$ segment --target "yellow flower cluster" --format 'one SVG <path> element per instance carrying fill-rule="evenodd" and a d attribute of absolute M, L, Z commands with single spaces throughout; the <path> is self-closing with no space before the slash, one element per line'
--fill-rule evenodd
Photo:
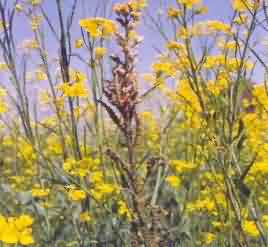
<path fill-rule="evenodd" d="M 86 211 L 87 212 L 82 212 L 79 217 L 80 221 L 83 222 L 88 222 L 92 221 L 92 217 L 90 213 Z"/>
<path fill-rule="evenodd" d="M 94 159 L 90 157 L 85 157 L 81 160 L 77 161 L 75 159 L 71 158 L 69 158 L 64 162 L 63 167 L 64 171 L 68 172 L 69 174 L 74 176 L 78 176 L 82 178 L 90 174 L 90 173 L 99 169 L 100 160 L 98 159 Z"/>
<path fill-rule="evenodd" d="M 104 201 L 110 197 L 115 195 L 119 193 L 120 191 L 117 185 L 109 183 L 102 181 L 103 182 L 97 183 L 95 184 L 93 189 L 90 190 L 90 195 L 97 201 Z"/>
<path fill-rule="evenodd" d="M 130 7 L 131 7 L 133 11 L 140 11 L 146 7 L 147 5 L 147 0 L 130 0 L 128 3 Z"/>
<path fill-rule="evenodd" d="M 168 184 L 172 187 L 176 189 L 178 189 L 180 187 L 181 183 L 181 181 L 179 177 L 174 175 L 169 175 L 171 176 L 167 176 L 166 179 L 165 179 Z"/>
<path fill-rule="evenodd" d="M 260 1 L 254 0 L 232 0 L 232 5 L 234 10 L 241 12 L 249 11 L 249 10 L 251 11 L 255 9 L 258 9 L 260 6 Z"/>
<path fill-rule="evenodd" d="M 45 155 L 49 156 L 60 155 L 62 154 L 62 147 L 59 136 L 55 135 L 57 134 L 51 133 L 47 138 L 45 143 L 46 145 L 46 147 L 44 147 L 44 151 Z M 45 122 L 44 120 L 44 125 L 50 127 L 52 127 L 56 125 L 55 120 L 50 118 L 47 118 Z M 65 139 L 68 140 L 68 138 Z"/>
<path fill-rule="evenodd" d="M 246 128 L 247 136 L 247 144 L 251 150 L 258 153 L 259 160 L 258 161 L 262 162 L 267 160 L 267 153 L 268 149 L 266 141 L 267 130 L 268 124 L 267 125 L 268 116 L 266 112 L 268 108 L 268 98 L 266 93 L 265 84 L 258 84 L 253 87 L 252 91 L 253 99 L 249 101 L 250 100 L 245 99 L 243 103 L 245 108 L 250 106 L 255 110 L 249 113 L 245 112 L 242 117 L 243 122 Z M 255 169 L 260 166 L 259 164 Z"/>
<path fill-rule="evenodd" d="M 209 80 L 207 86 L 208 91 L 212 93 L 213 95 L 218 96 L 219 96 L 219 95 L 223 90 L 228 88 L 228 82 L 224 77 L 220 77 L 220 75 L 216 81 L 212 80 Z"/>
<path fill-rule="evenodd" d="M 26 162 L 32 163 L 33 162 L 36 160 L 36 153 L 35 153 L 33 145 L 26 140 L 22 138 L 18 138 L 17 141 L 17 150 L 18 154 L 17 154 L 20 159 Z M 11 143 L 13 143 L 13 140 L 11 140 Z"/>
<path fill-rule="evenodd" d="M 208 232 L 204 232 L 206 233 L 203 233 L 202 240 L 203 243 L 207 245 L 211 244 L 216 238 L 216 235 L 212 233 Z"/>
<path fill-rule="evenodd" d="M 0 101 L 1 99 L 0 108 L 0 114 L 7 112 L 8 108 L 7 104 L 5 100 L 5 98 L 7 94 L 6 90 L 4 88 L 0 87 Z"/>
<path fill-rule="evenodd" d="M 120 3 L 115 4 L 113 7 L 113 11 L 118 15 L 125 15 L 129 14 L 133 17 L 139 17 L 140 15 L 141 10 L 145 8 L 147 5 L 147 0 L 131 0 L 124 4 Z"/>
<path fill-rule="evenodd" d="M 164 62 L 160 63 L 156 63 L 152 65 L 154 73 L 159 74 L 163 74 L 169 76 L 174 76 L 176 72 L 176 69 L 172 63 L 168 62 Z"/>
<path fill-rule="evenodd" d="M 258 230 L 255 222 L 250 220 L 246 220 L 242 222 L 242 227 L 244 232 L 248 235 L 252 237 L 258 237 L 260 234 Z"/>
<path fill-rule="evenodd" d="M 230 27 L 229 25 L 224 23 L 220 21 L 210 20 L 211 21 L 207 21 L 206 25 L 207 25 L 209 32 L 218 32 L 229 33 L 231 28 Z"/>
<path fill-rule="evenodd" d="M 69 199 L 72 201 L 77 202 L 84 200 L 86 197 L 86 192 L 82 190 L 78 189 L 75 189 L 71 188 L 68 192 Z"/>
<path fill-rule="evenodd" d="M 128 219 L 130 220 L 132 219 L 132 215 L 130 211 L 130 210 L 127 205 L 123 200 L 120 200 L 117 202 L 118 206 L 118 214 L 122 216 L 124 216 Z"/>
<path fill-rule="evenodd" d="M 216 207 L 214 201 L 210 199 L 206 198 L 208 199 L 198 200 L 192 203 L 188 203 L 187 206 L 187 212 L 190 213 L 198 211 L 206 212 L 210 213 L 214 211 Z"/>
<path fill-rule="evenodd" d="M 31 194 L 32 192 L 32 197 L 39 198 L 47 197 L 49 195 L 50 189 L 48 188 L 42 188 L 38 185 L 39 186 L 36 186 L 32 189 Z"/>
<path fill-rule="evenodd" d="M 85 82 L 86 78 L 84 74 L 79 71 L 75 71 L 71 70 L 70 73 L 70 82 L 64 82 L 60 84 L 59 84 L 57 88 L 62 92 L 65 97 L 87 97 L 88 95 L 88 91 L 86 87 Z"/>
<path fill-rule="evenodd" d="M 110 20 L 103 18 L 88 18 L 86 19 L 81 19 L 79 23 L 82 28 L 87 32 L 88 32 L 91 37 L 94 38 L 109 38 L 115 34 L 116 30 L 116 26 L 114 22 Z"/>
<path fill-rule="evenodd" d="M 89 195 L 93 197 L 95 200 L 99 201 L 107 199 L 110 195 L 115 194 L 119 192 L 118 186 L 111 183 L 107 183 L 104 178 L 103 173 L 100 166 L 99 167 L 100 161 L 99 159 L 93 159 L 89 157 L 86 157 L 81 160 L 77 161 L 72 158 L 66 160 L 63 165 L 63 169 L 68 173 L 73 176 L 77 176 L 81 178 L 87 177 L 89 179 L 91 188 L 88 191 Z M 74 201 L 83 200 L 87 194 L 82 190 L 75 189 L 69 191 L 69 197 Z"/>
<path fill-rule="evenodd" d="M 78 39 L 76 40 L 75 41 L 75 48 L 77 48 L 78 49 L 83 47 L 84 46 L 84 42 L 83 39 Z"/>
<path fill-rule="evenodd" d="M 185 122 L 186 126 L 184 127 L 199 128 L 201 123 L 200 121 L 200 117 L 198 113 L 201 112 L 201 107 L 197 96 L 192 89 L 190 82 L 186 79 L 181 79 L 178 83 L 177 85 L 176 94 L 171 98 L 174 103 L 175 98 L 177 100 L 178 108 L 185 114 L 186 120 Z"/>
<path fill-rule="evenodd" d="M 167 14 L 169 18 L 179 18 L 177 17 L 181 16 L 181 11 L 178 9 L 173 7 L 169 7 L 168 10 Z"/>
<path fill-rule="evenodd" d="M 268 228 L 268 215 L 263 215 L 262 217 L 262 221 L 265 227 Z"/>
<path fill-rule="evenodd" d="M 191 214 L 198 213 L 203 212 L 201 213 L 206 213 L 210 215 L 217 216 L 219 213 L 219 209 L 223 211 L 227 209 L 227 200 L 225 194 L 225 189 L 224 180 L 222 174 L 213 174 L 209 172 L 203 172 L 200 177 L 201 185 L 202 189 L 201 189 L 197 199 L 191 202 L 187 203 L 187 212 Z"/>
<path fill-rule="evenodd" d="M 98 60 L 102 59 L 105 55 L 107 53 L 107 49 L 103 47 L 96 47 L 95 50 L 95 58 Z"/>
<path fill-rule="evenodd" d="M 192 163 L 181 160 L 171 160 L 170 163 L 171 168 L 178 173 L 190 172 L 191 171 L 196 168 L 196 165 L 192 164 Z"/>
<path fill-rule="evenodd" d="M 229 72 L 235 72 L 241 65 L 242 61 L 238 59 L 233 57 L 231 59 L 229 56 L 228 60 L 224 55 L 215 55 L 213 56 L 207 56 L 204 64 L 204 68 L 209 69 L 216 69 L 220 66 Z M 248 70 L 252 69 L 253 65 L 253 64 L 250 60 L 243 62 L 242 66 L 247 70 Z"/>
<path fill-rule="evenodd" d="M 18 217 L 7 217 L 7 218 L 1 215 L 0 216 L 0 241 L 1 241 L 6 244 L 13 244 L 30 245 L 34 243 L 34 240 L 32 236 L 32 229 L 31 227 L 33 223 L 33 220 L 31 216 L 24 214 Z"/>
<path fill-rule="evenodd" d="M 84 83 L 82 82 L 78 82 L 73 84 L 63 83 L 58 86 L 58 89 L 62 92 L 65 97 L 86 97 L 88 96 L 88 92 L 86 88 Z"/>

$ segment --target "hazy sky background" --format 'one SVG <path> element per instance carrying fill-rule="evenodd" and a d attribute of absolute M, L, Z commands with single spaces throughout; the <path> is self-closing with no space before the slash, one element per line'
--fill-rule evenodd
<path fill-rule="evenodd" d="M 154 58 L 157 54 L 156 48 L 160 48 L 160 51 L 163 46 L 163 40 L 159 34 L 154 28 L 151 21 L 148 17 L 148 13 L 155 18 L 161 13 L 166 15 L 167 6 L 175 5 L 175 0 L 148 0 L 149 4 L 144 15 L 144 22 L 141 23 L 139 30 L 141 35 L 144 36 L 144 41 L 140 48 L 140 60 L 138 66 L 140 72 L 147 72 L 150 70 L 150 66 Z M 81 2 L 80 3 L 78 11 L 79 18 L 95 15 L 96 9 L 98 7 L 97 15 L 104 15 L 109 16 L 111 13 L 111 6 L 115 3 L 122 2 L 126 2 L 123 0 L 77 0 Z M 231 5 L 231 0 L 203 0 L 203 4 L 208 7 L 208 14 L 204 15 L 203 19 L 214 19 L 228 22 L 231 19 L 233 12 Z M 55 18 L 54 4 L 50 4 L 53 0 L 45 0 L 45 7 L 51 14 L 52 18 Z M 261 73 L 256 73 L 253 78 L 257 80 L 263 80 Z M 77 25 L 74 29 L 79 37 L 79 31 L 78 23 L 74 23 Z M 262 33 L 256 32 L 256 39 L 259 39 L 258 35 L 263 35 Z M 68 0 L 64 0 L 64 5 L 66 2 L 66 8 L 68 8 Z M 106 13 L 104 14 L 104 8 L 106 9 Z M 170 30 L 164 30 L 168 32 Z M 169 24 L 167 26 L 171 27 Z"/>
<path fill-rule="evenodd" d="M 150 65 L 157 54 L 156 48 L 163 48 L 163 40 L 153 26 L 148 14 L 155 18 L 162 12 L 165 16 L 167 6 L 174 5 L 175 0 L 148 0 L 149 4 L 144 15 L 144 21 L 140 24 L 139 33 L 144 37 L 144 41 L 141 46 L 140 49 L 141 58 L 138 66 L 141 72 L 145 72 L 150 69 Z M 98 16 L 104 16 L 111 17 L 112 4 L 120 2 L 124 2 L 127 0 L 78 0 L 77 14 L 73 26 L 72 35 L 73 39 L 80 38 L 81 34 L 79 24 L 79 19 L 87 17 Z M 231 6 L 231 0 L 203 0 L 203 4 L 208 7 L 208 14 L 204 16 L 204 19 L 214 19 L 228 22 L 233 12 Z M 43 7 L 56 28 L 58 25 L 58 18 L 56 8 L 56 0 L 43 0 Z M 14 30 L 18 30 L 17 35 L 18 42 L 32 36 L 30 29 L 30 25 L 28 25 L 28 30 L 22 17 L 17 17 L 17 25 Z M 57 53 L 57 47 L 51 36 L 44 29 L 46 35 L 48 50 L 52 53 Z M 63 0 L 64 11 L 66 15 L 70 12 L 73 0 Z M 165 31 L 170 31 L 166 29 Z"/>
<path fill-rule="evenodd" d="M 139 30 L 141 35 L 144 36 L 144 43 L 141 45 L 140 50 L 142 57 L 139 64 L 139 69 L 147 72 L 153 59 L 157 53 L 155 48 L 161 48 L 163 44 L 163 41 L 157 31 L 152 26 L 150 19 L 145 13 L 145 21 L 140 26 Z M 96 15 L 101 16 L 105 15 L 109 17 L 111 14 L 111 7 L 114 3 L 123 2 L 125 0 L 78 0 L 78 6 L 76 18 L 73 27 L 73 38 L 80 38 L 80 28 L 78 23 L 79 19 Z M 223 20 L 227 19 L 231 16 L 230 0 L 203 0 L 204 5 L 208 7 L 209 11 L 205 18 Z M 149 0 L 149 5 L 146 11 L 155 18 L 161 12 L 165 15 L 167 6 L 174 4 L 174 0 Z M 43 0 L 43 6 L 50 19 L 55 23 L 55 28 L 58 24 L 58 20 L 55 0 Z M 22 17 L 18 17 L 17 20 L 18 27 L 14 29 L 20 30 L 17 34 L 18 40 L 22 40 L 30 37 L 30 26 L 28 30 Z M 51 52 L 57 52 L 55 42 L 53 42 L 53 38 L 48 36 L 47 31 L 47 43 Z M 64 0 L 63 5 L 65 9 L 65 14 L 70 13 L 72 2 L 72 0 Z"/>

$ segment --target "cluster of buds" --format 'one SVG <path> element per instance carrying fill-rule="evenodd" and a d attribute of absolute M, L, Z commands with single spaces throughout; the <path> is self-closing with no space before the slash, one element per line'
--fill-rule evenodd
<path fill-rule="evenodd" d="M 105 80 L 103 84 L 103 92 L 109 104 L 107 104 L 101 101 L 102 104 L 106 109 L 111 118 L 125 135 L 132 145 L 135 143 L 138 131 L 138 127 L 139 123 L 137 115 L 136 108 L 138 101 L 137 74 L 134 69 L 137 55 L 136 51 L 138 44 L 143 40 L 134 32 L 140 17 L 141 9 L 137 4 L 140 1 L 130 1 L 129 3 L 123 4 L 117 4 L 114 6 L 114 10 L 117 16 L 116 20 L 121 26 L 123 31 L 122 33 L 118 32 L 115 34 L 117 42 L 122 52 L 122 56 L 118 55 L 112 55 L 111 58 L 115 65 L 114 66 L 112 72 L 112 80 Z"/>
<path fill-rule="evenodd" d="M 138 21 L 141 15 L 141 11 L 146 5 L 146 1 L 144 0 L 132 0 L 127 3 L 123 4 L 122 3 L 116 4 L 114 5 L 113 9 L 117 16 L 120 17 L 128 17 L 133 19 L 136 21 Z"/>

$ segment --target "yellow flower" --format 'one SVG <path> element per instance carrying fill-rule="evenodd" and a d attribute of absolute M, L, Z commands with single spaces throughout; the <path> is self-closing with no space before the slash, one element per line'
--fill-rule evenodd
<path fill-rule="evenodd" d="M 253 237 L 258 237 L 259 235 L 260 234 L 254 221 L 246 220 L 242 223 L 242 227 L 245 233 L 250 236 Z"/>
<path fill-rule="evenodd" d="M 190 171 L 196 168 L 196 165 L 192 164 L 192 163 L 181 160 L 173 160 L 170 162 L 171 166 L 172 167 L 176 170 L 174 171 L 181 173 Z"/>
<path fill-rule="evenodd" d="M 188 213 L 191 213 L 197 211 L 205 211 L 210 213 L 213 212 L 216 206 L 214 202 L 214 201 L 211 200 L 207 198 L 208 199 L 198 200 L 197 201 L 188 203 L 186 208 Z"/>
<path fill-rule="evenodd" d="M 235 50 L 237 46 L 241 46 L 241 44 L 234 41 L 231 41 L 227 42 L 224 40 L 219 40 L 217 44 L 217 46 L 221 49 L 226 49 Z"/>
<path fill-rule="evenodd" d="M 176 176 L 173 175 L 166 177 L 166 179 L 165 179 L 171 187 L 176 188 L 178 188 L 181 184 L 181 180 Z"/>
<path fill-rule="evenodd" d="M 27 215 L 23 215 L 25 214 L 21 215 L 17 218 L 15 220 L 15 224 L 18 230 L 20 231 L 26 228 L 31 226 L 33 223 L 33 218 L 31 216 Z"/>
<path fill-rule="evenodd" d="M 210 32 L 211 31 L 218 32 L 229 33 L 231 29 L 229 25 L 224 23 L 220 21 L 215 20 L 211 20 L 207 22 L 207 26 Z"/>
<path fill-rule="evenodd" d="M 267 162 L 256 162 L 256 164 L 255 162 L 249 171 L 250 176 L 251 175 L 255 175 L 255 176 L 259 175 L 263 175 L 267 176 L 268 172 L 268 167 Z"/>
<path fill-rule="evenodd" d="M 103 183 L 103 182 L 100 184 L 95 184 L 95 188 L 92 190 L 91 191 L 91 195 L 94 199 L 99 201 L 103 200 L 112 195 L 119 192 L 118 187 L 112 184 Z"/>
<path fill-rule="evenodd" d="M 140 11 L 147 6 L 147 0 L 130 0 L 132 1 L 128 1 L 130 2 L 128 3 L 132 10 L 135 11 Z"/>
<path fill-rule="evenodd" d="M 7 95 L 7 93 L 5 89 L 1 87 L 0 88 L 0 97 L 3 97 Z"/>
<path fill-rule="evenodd" d="M 88 213 L 90 212 L 84 212 L 80 213 L 80 214 L 79 218 L 81 222 L 88 222 L 92 220 L 92 218 L 90 214 Z"/>
<path fill-rule="evenodd" d="M 169 50 L 173 50 L 181 52 L 185 52 L 186 50 L 185 46 L 182 44 L 178 42 L 174 41 L 169 41 L 166 46 Z"/>
<path fill-rule="evenodd" d="M 190 37 L 191 35 L 191 34 L 190 30 L 189 30 L 184 27 L 182 27 L 178 30 L 177 34 L 178 38 L 182 39 L 186 39 Z"/>
<path fill-rule="evenodd" d="M 174 76 L 176 72 L 176 71 L 172 63 L 168 62 L 164 62 L 162 63 L 157 63 L 153 64 L 153 67 L 152 65 L 154 72 L 154 73 L 159 74 L 163 74 L 169 76 Z"/>
<path fill-rule="evenodd" d="M 120 200 L 119 202 L 118 200 L 118 207 L 119 205 L 118 210 L 118 214 L 122 216 L 126 216 L 129 220 L 130 219 L 132 218 L 129 208 L 128 208 L 126 203 L 124 201 Z"/>
<path fill-rule="evenodd" d="M 23 8 L 21 4 L 16 4 L 15 7 L 16 11 L 20 12 L 23 11 Z"/>
<path fill-rule="evenodd" d="M 266 208 L 268 205 L 268 201 L 267 197 L 263 196 L 261 196 L 258 198 L 258 202 L 259 202 L 261 206 L 265 206 Z M 268 227 L 268 218 L 267 220 L 266 224 L 267 222 L 266 226 Z"/>
<path fill-rule="evenodd" d="M 111 184 L 107 184 L 103 183 L 104 184 L 98 185 L 97 184 L 96 189 L 103 194 L 108 194 L 106 195 L 116 192 L 116 188 L 115 186 Z"/>
<path fill-rule="evenodd" d="M 208 12 L 208 8 L 205 6 L 200 6 L 202 7 L 198 7 L 195 11 L 195 13 L 200 15 L 203 14 L 207 14 Z"/>
<path fill-rule="evenodd" d="M 4 30 L 4 24 L 1 20 L 0 23 L 0 32 Z M 7 29 L 9 26 L 6 22 L 6 25 L 5 23 Z"/>
<path fill-rule="evenodd" d="M 212 221 L 211 223 L 213 227 L 214 227 L 219 230 L 223 228 L 225 226 L 224 223 L 217 221 Z"/>
<path fill-rule="evenodd" d="M 71 200 L 77 202 L 75 201 L 80 201 L 85 199 L 86 197 L 86 193 L 82 190 L 77 189 L 73 189 L 69 191 L 68 194 L 68 195 L 70 199 Z"/>
<path fill-rule="evenodd" d="M 252 0 L 233 0 L 232 3 L 233 9 L 240 12 L 244 12 L 248 10 L 252 10 L 251 11 L 258 8 L 260 5 L 260 1 Z"/>
<path fill-rule="evenodd" d="M 127 15 L 129 13 L 130 9 L 128 4 L 124 4 L 119 3 L 115 4 L 114 3 L 113 10 L 114 12 L 119 15 Z"/>
<path fill-rule="evenodd" d="M 240 14 L 239 16 L 234 19 L 234 23 L 238 25 L 242 25 L 246 23 L 248 19 L 248 16 L 244 14 Z"/>
<path fill-rule="evenodd" d="M 47 80 L 47 76 L 42 70 L 39 70 L 35 71 L 35 78 L 38 82 L 39 81 Z"/>
<path fill-rule="evenodd" d="M 30 1 L 33 6 L 37 6 L 41 4 L 42 0 L 30 0 Z"/>
<path fill-rule="evenodd" d="M 96 47 L 95 50 L 95 58 L 98 59 L 98 60 L 103 58 L 107 51 L 107 49 L 103 47 Z"/>
<path fill-rule="evenodd" d="M 181 16 L 181 11 L 180 10 L 173 7 L 169 7 L 167 13 L 168 17 L 171 18 L 179 18 L 177 17 Z"/>
<path fill-rule="evenodd" d="M 18 154 L 20 158 L 25 160 L 28 161 L 32 161 L 36 159 L 36 155 L 34 151 L 33 146 L 29 143 L 23 140 L 20 140 L 19 145 L 19 152 Z"/>
<path fill-rule="evenodd" d="M 90 179 L 93 184 L 97 184 L 102 182 L 103 180 L 103 173 L 99 171 L 98 171 L 91 173 L 90 178 Z"/>
<path fill-rule="evenodd" d="M 53 134 L 52 134 L 48 136 L 46 140 L 47 149 L 46 152 L 50 155 L 60 155 L 62 152 L 62 148 L 61 144 L 60 139 L 57 135 Z M 53 128 L 56 124 L 55 121 L 56 120 L 52 118 L 46 118 L 43 124 L 46 126 L 49 126 Z"/>
<path fill-rule="evenodd" d="M 212 233 L 208 232 L 204 233 L 203 234 L 203 240 L 204 244 L 208 245 L 212 243 L 216 238 L 216 235 Z"/>
<path fill-rule="evenodd" d="M 77 82 L 77 83 L 81 82 L 85 82 L 86 80 L 86 75 L 83 73 L 77 70 L 70 70 L 70 80 L 73 82 Z"/>
<path fill-rule="evenodd" d="M 0 240 L 5 243 L 8 244 L 16 244 L 21 243 L 19 244 L 26 245 L 33 244 L 34 242 L 32 235 L 32 231 L 31 227 L 33 223 L 33 220 L 31 216 L 27 215 L 22 215 L 17 218 L 13 217 L 6 218 L 2 216 L 0 216 Z"/>
<path fill-rule="evenodd" d="M 20 244 L 25 245 L 30 245 L 34 243 L 34 240 L 32 234 L 32 230 L 31 228 L 27 228 L 25 229 L 21 232 L 19 236 L 19 240 Z"/>
<path fill-rule="evenodd" d="M 77 82 L 72 84 L 64 83 L 60 84 L 58 87 L 59 90 L 62 91 L 64 96 L 67 97 L 87 97 L 87 90 L 83 82 Z"/>
<path fill-rule="evenodd" d="M 262 218 L 263 223 L 266 228 L 268 228 L 268 215 L 263 215 Z"/>
<path fill-rule="evenodd" d="M 209 80 L 207 86 L 208 91 L 212 93 L 213 95 L 217 96 L 221 93 L 222 89 L 222 88 L 213 81 L 211 80 Z"/>
<path fill-rule="evenodd" d="M 75 40 L 75 48 L 77 48 L 78 49 L 83 47 L 84 43 L 83 39 L 79 39 Z"/>
<path fill-rule="evenodd" d="M 6 218 L 2 215 L 0 215 L 0 235 L 1 237 L 1 232 L 7 227 L 7 223 Z"/>
<path fill-rule="evenodd" d="M 103 18 L 98 18 L 89 18 L 80 20 L 79 25 L 86 31 L 87 31 L 92 38 L 109 38 L 114 35 L 114 34 L 116 31 L 116 26 L 114 22 L 110 20 Z"/>
<path fill-rule="evenodd" d="M 243 11 L 247 10 L 247 9 L 246 5 L 247 6 L 245 1 L 248 1 L 246 0 L 233 0 L 232 3 L 233 8 L 234 10 L 242 12 Z"/>
<path fill-rule="evenodd" d="M 32 197 L 39 197 L 39 198 L 43 197 L 47 197 L 49 194 L 50 190 L 47 188 L 48 189 L 38 188 L 33 188 L 32 191 Z"/>
<path fill-rule="evenodd" d="M 179 4 L 182 4 L 186 6 L 188 8 L 193 8 L 193 6 L 198 4 L 202 1 L 200 0 L 177 0 L 178 5 Z"/>
<path fill-rule="evenodd" d="M 7 244 L 15 244 L 19 242 L 19 233 L 17 229 L 16 228 L 15 224 L 12 222 L 8 222 L 6 226 L 1 233 L 1 241 L 2 241 Z"/>
<path fill-rule="evenodd" d="M 8 67 L 6 63 L 0 63 L 0 71 L 4 71 L 8 70 Z"/>

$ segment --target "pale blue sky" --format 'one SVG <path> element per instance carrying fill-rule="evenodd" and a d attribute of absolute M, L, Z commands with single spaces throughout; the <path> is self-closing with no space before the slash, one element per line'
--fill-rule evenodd
<path fill-rule="evenodd" d="M 140 27 L 140 33 L 144 38 L 144 42 L 141 46 L 140 49 L 142 56 L 141 62 L 139 66 L 142 71 L 147 71 L 155 55 L 156 55 L 155 48 L 161 48 L 162 40 L 157 31 L 152 28 L 149 18 L 147 17 Z M 77 21 L 81 18 L 97 15 L 100 16 L 104 15 L 109 16 L 111 13 L 111 7 L 114 3 L 125 2 L 120 0 L 78 0 L 78 4 L 77 15 L 73 27 L 73 39 L 80 37 L 80 29 Z M 208 14 L 205 18 L 225 20 L 231 15 L 230 0 L 203 0 L 204 5 L 208 6 L 209 10 Z M 149 6 L 146 11 L 155 18 L 162 8 L 166 8 L 170 5 L 174 4 L 174 0 L 149 0 Z M 45 10 L 55 27 L 57 27 L 58 23 L 55 0 L 43 0 L 43 6 Z M 29 25 L 25 25 L 25 21 L 23 17 L 18 17 L 17 20 L 18 28 L 19 32 L 17 32 L 17 40 L 22 40 L 29 37 L 30 29 Z M 57 52 L 57 47 L 56 47 L 52 37 L 46 32 L 47 43 L 51 52 Z M 66 14 L 70 12 L 72 1 L 70 0 L 64 0 L 63 4 Z"/>
<path fill-rule="evenodd" d="M 140 29 L 140 33 L 144 38 L 144 43 L 141 45 L 140 50 L 142 57 L 139 64 L 139 69 L 143 72 L 148 70 L 152 61 L 156 54 L 155 48 L 161 48 L 162 46 L 161 38 L 156 30 L 151 27 L 151 22 L 149 18 L 145 15 L 145 22 L 141 24 Z M 203 0 L 203 4 L 207 6 L 209 10 L 208 14 L 205 18 L 214 19 L 225 20 L 229 18 L 232 12 L 231 9 L 230 0 Z M 111 5 L 120 2 L 125 2 L 121 0 L 81 0 L 81 4 L 80 6 L 82 9 L 78 12 L 80 12 L 82 16 L 86 16 L 94 14 L 96 6 L 98 6 L 98 13 L 103 14 L 104 5 L 106 10 L 106 15 L 110 15 Z M 173 0 L 148 0 L 149 4 L 147 9 L 148 13 L 154 17 L 163 9 L 167 9 L 167 6 L 174 5 L 175 1 Z M 83 5 L 82 2 L 90 2 L 93 8 L 89 9 L 83 9 Z M 47 0 L 47 5 L 50 0 Z"/>
<path fill-rule="evenodd" d="M 161 12 L 161 8 L 165 9 L 169 6 L 174 4 L 175 0 L 149 0 L 149 5 L 145 14 L 145 21 L 141 23 L 139 30 L 140 34 L 145 37 L 140 49 L 140 60 L 138 66 L 140 72 L 149 72 L 151 64 L 157 54 L 156 48 L 163 48 L 163 41 L 157 31 L 152 27 L 152 23 L 148 17 L 148 13 L 154 17 L 156 17 Z M 123 2 L 125 1 L 121 0 L 78 0 L 78 5 L 77 14 L 72 28 L 73 41 L 81 36 L 79 24 L 78 25 L 79 19 L 96 15 L 99 16 L 107 16 L 111 15 L 111 7 L 114 3 Z M 233 12 L 231 8 L 230 0 L 203 0 L 203 4 L 208 7 L 208 14 L 203 18 L 208 19 L 215 19 L 228 22 Z M 24 39 L 31 38 L 30 25 L 26 21 L 24 17 L 19 15 L 16 19 L 15 31 L 16 35 L 17 43 Z M 56 8 L 56 0 L 43 0 L 43 7 L 48 15 L 54 27 L 57 28 L 58 24 L 58 20 Z M 44 30 L 49 53 L 57 55 L 58 51 L 57 44 L 47 30 Z M 64 0 L 62 2 L 64 7 L 64 11 L 67 16 L 70 11 L 73 0 Z M 262 80 L 262 76 L 260 72 L 256 76 L 257 80 Z M 168 27 L 165 31 L 169 32 Z M 35 62 L 34 58 L 32 62 Z M 0 79 L 1 81 L 1 74 Z"/>

